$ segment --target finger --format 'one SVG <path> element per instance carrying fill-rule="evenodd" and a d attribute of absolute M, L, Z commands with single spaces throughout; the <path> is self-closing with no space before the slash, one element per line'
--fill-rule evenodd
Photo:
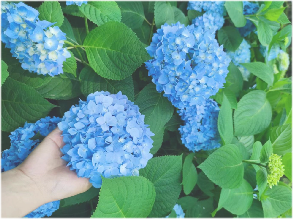
<path fill-rule="evenodd" d="M 61 148 L 66 144 L 63 142 L 62 131 L 58 128 L 55 129 L 44 139 L 40 145 L 51 145 L 49 146 L 53 145 L 58 146 L 56 147 Z"/>

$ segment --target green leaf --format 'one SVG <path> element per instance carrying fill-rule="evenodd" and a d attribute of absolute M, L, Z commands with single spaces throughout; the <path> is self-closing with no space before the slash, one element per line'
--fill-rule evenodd
<path fill-rule="evenodd" d="M 147 44 L 148 44 L 149 39 L 150 35 L 151 27 L 146 21 L 144 21 L 141 27 L 137 29 L 135 29 L 133 30 L 142 43 Z"/>
<path fill-rule="evenodd" d="M 286 186 L 278 185 L 277 186 L 273 186 L 272 189 L 268 188 L 262 196 L 261 199 L 262 205 L 264 212 L 264 217 L 267 218 L 275 218 L 277 217 L 288 210 L 292 207 L 292 189 Z"/>
<path fill-rule="evenodd" d="M 146 51 L 143 45 L 139 40 L 135 34 L 132 30 L 122 23 L 111 21 L 91 31 L 87 36 L 84 42 L 84 45 L 89 62 L 90 66 L 94 69 L 96 73 L 105 78 L 116 80 L 120 80 L 124 79 L 129 76 L 144 62 L 148 60 L 149 56 Z"/>
<path fill-rule="evenodd" d="M 269 24 L 268 23 L 261 20 L 258 20 L 258 24 L 257 28 L 258 38 L 260 42 L 263 46 L 268 46 L 272 40 L 273 36 L 273 33 L 271 28 Z"/>
<path fill-rule="evenodd" d="M 243 83 L 243 78 L 241 73 L 237 66 L 232 62 L 231 61 L 228 68 L 229 72 L 226 78 L 225 88 L 230 90 L 236 94 L 238 97 L 239 92 L 242 91 Z"/>
<path fill-rule="evenodd" d="M 174 22 L 171 23 L 175 23 L 179 21 L 180 23 L 185 25 L 185 26 L 189 25 L 189 22 L 188 17 L 186 17 L 182 11 L 175 6 L 171 7 L 173 8 L 174 18 Z"/>
<path fill-rule="evenodd" d="M 76 41 L 73 30 L 71 25 L 66 17 L 64 17 L 64 20 L 62 26 L 60 26 L 60 30 L 62 30 L 65 34 L 66 32 L 66 36 L 67 40 L 71 41 L 71 42 L 75 43 Z"/>
<path fill-rule="evenodd" d="M 254 162 L 260 163 L 260 160 L 261 150 L 263 146 L 262 146 L 261 142 L 258 141 L 254 143 L 253 146 L 253 150 L 250 160 Z M 257 171 L 259 170 L 259 166 L 257 165 L 252 164 L 252 165 L 255 169 Z"/>
<path fill-rule="evenodd" d="M 184 124 L 183 123 L 179 115 L 175 113 L 176 114 L 173 114 L 172 118 L 166 123 L 165 128 L 166 130 L 171 131 L 177 131 L 180 125 Z"/>
<path fill-rule="evenodd" d="M 254 62 L 250 63 L 241 63 L 241 65 L 245 67 L 248 71 L 252 73 L 264 81 L 270 86 L 273 84 L 274 78 L 274 73 L 271 67 L 264 63 L 260 62 Z"/>
<path fill-rule="evenodd" d="M 198 178 L 196 169 L 192 161 L 195 154 L 193 153 L 191 153 L 185 158 L 182 171 L 183 180 L 182 182 L 183 186 L 183 190 L 186 195 L 190 194 L 193 189 L 195 186 Z"/>
<path fill-rule="evenodd" d="M 281 79 L 277 82 L 270 88 L 269 92 L 278 91 L 285 92 L 291 94 L 292 94 L 292 83 L 291 79 L 287 78 L 282 78 L 284 79 Z"/>
<path fill-rule="evenodd" d="M 221 46 L 223 43 L 224 48 L 228 50 L 229 51 L 236 51 L 239 46 L 243 40 L 238 30 L 233 26 L 224 26 L 219 30 L 217 34 L 219 43 Z"/>
<path fill-rule="evenodd" d="M 90 189 L 83 193 L 78 194 L 74 196 L 69 197 L 61 200 L 60 203 L 60 207 L 63 207 L 70 206 L 86 202 L 98 196 L 100 191 L 100 189 L 97 189 L 93 187 L 90 188 Z"/>
<path fill-rule="evenodd" d="M 103 178 L 102 185 L 100 192 L 99 201 L 98 205 L 92 217 L 97 218 L 129 218 L 133 217 L 140 218 L 138 217 L 144 218 L 148 216 L 152 209 L 156 196 L 155 187 L 150 181 L 143 177 L 135 176 L 122 177 L 111 179 Z"/>
<path fill-rule="evenodd" d="M 259 197 L 261 197 L 266 188 L 267 184 L 267 172 L 266 168 L 262 167 L 259 167 L 259 169 L 256 174 L 257 186 L 258 184 Z"/>
<path fill-rule="evenodd" d="M 182 188 L 181 185 L 182 156 L 164 156 L 160 157 L 156 157 L 149 160 L 147 166 L 144 168 L 139 170 L 140 176 L 144 176 L 154 184 L 156 192 L 156 197 L 154 205 L 152 211 L 148 217 L 164 217 L 168 215 L 171 211 L 176 203 L 180 194 Z"/>
<path fill-rule="evenodd" d="M 259 133 L 266 129 L 269 125 L 271 121 L 272 117 L 272 110 L 271 106 L 269 102 L 266 98 L 266 94 L 264 91 L 256 90 L 257 91 L 252 91 L 242 97 L 237 106 L 237 108 L 234 113 L 234 120 L 235 136 L 245 136 L 254 135 Z"/>
<path fill-rule="evenodd" d="M 80 17 L 84 18 L 84 14 L 78 9 L 81 8 L 77 5 L 67 5 L 66 7 L 62 9 L 64 13 L 71 15 Z"/>
<path fill-rule="evenodd" d="M 254 136 L 240 136 L 242 137 L 237 137 L 240 143 L 242 143 L 248 151 L 248 152 L 252 152 L 254 141 Z"/>
<path fill-rule="evenodd" d="M 241 1 L 226 1 L 225 3 L 225 7 L 229 15 L 229 16 L 236 27 L 244 27 L 246 24 L 246 19 L 243 14 L 243 2 Z"/>
<path fill-rule="evenodd" d="M 253 187 L 251 188 L 256 188 L 257 184 L 256 177 L 256 171 L 253 166 L 247 163 L 246 164 L 244 174 L 244 179 Z"/>
<path fill-rule="evenodd" d="M 181 197 L 178 201 L 177 203 L 180 205 L 181 205 L 182 209 L 185 210 L 191 209 L 194 205 L 195 206 L 198 200 L 197 198 L 190 196 L 183 196 L 185 197 Z"/>
<path fill-rule="evenodd" d="M 116 21 L 120 22 L 121 20 L 121 12 L 116 2 L 112 1 L 90 1 L 86 3 L 88 4 L 82 4 L 79 8 L 80 11 L 91 21 L 99 26 L 100 26 L 110 21 Z M 118 29 L 117 32 L 119 31 Z"/>
<path fill-rule="evenodd" d="M 229 144 L 232 142 L 233 136 L 233 128 L 232 111 L 231 106 L 224 93 L 223 98 L 223 100 L 221 108 L 219 113 L 218 120 L 218 127 L 219 133 L 225 144 Z"/>
<path fill-rule="evenodd" d="M 292 25 L 290 24 L 291 25 L 287 25 L 283 28 L 276 34 L 274 36 L 269 46 L 269 51 L 270 51 L 273 45 L 276 44 L 277 44 L 285 40 L 286 37 L 291 38 L 292 32 Z"/>
<path fill-rule="evenodd" d="M 274 127 L 271 129 L 270 138 L 272 142 L 273 152 L 276 154 L 282 155 L 286 153 L 291 152 L 292 146 L 292 134 L 291 136 L 292 131 L 291 124 L 285 124 L 287 125 L 277 126 L 279 127 Z"/>
<path fill-rule="evenodd" d="M 74 54 L 70 51 L 69 51 L 71 55 L 71 57 L 66 59 L 64 63 L 63 64 L 63 72 L 66 73 L 70 73 L 74 75 L 76 77 L 77 62 L 76 61 L 74 57 Z"/>
<path fill-rule="evenodd" d="M 270 140 L 268 140 L 264 145 L 262 148 L 261 152 L 260 153 L 260 162 L 263 163 L 267 163 L 269 160 L 269 158 L 273 152 L 273 150 L 272 145 Z"/>
<path fill-rule="evenodd" d="M 285 9 L 285 7 L 281 8 L 277 8 L 271 9 L 266 12 L 264 16 L 265 18 L 271 21 L 278 21 L 279 18 Z"/>
<path fill-rule="evenodd" d="M 263 218 L 264 216 L 262 207 L 261 202 L 257 201 L 259 200 L 254 199 L 252 204 L 250 208 L 243 214 L 237 217 L 242 218 Z"/>
<path fill-rule="evenodd" d="M 167 122 L 171 119 L 172 116 L 174 111 L 174 107 L 172 105 L 166 97 L 163 97 L 163 94 L 156 91 L 156 86 L 152 83 L 150 83 L 142 90 L 140 92 L 137 96 L 135 102 L 136 105 L 138 105 L 140 110 L 141 114 L 145 115 L 145 123 L 149 125 L 150 125 L 150 130 L 156 135 L 151 138 L 157 138 L 155 137 L 158 133 L 162 133 L 162 130 Z"/>
<path fill-rule="evenodd" d="M 189 21 L 191 22 L 192 20 L 198 17 L 203 15 L 203 12 L 201 12 L 194 10 L 188 10 L 187 12 Z"/>
<path fill-rule="evenodd" d="M 170 2 L 157 1 L 156 3 L 155 1 L 155 8 L 154 15 L 156 27 L 159 28 L 164 24 L 169 21 L 171 21 L 171 24 L 174 20 L 174 11 L 172 6 L 170 3 Z"/>
<path fill-rule="evenodd" d="M 150 153 L 153 154 L 157 153 L 157 151 L 161 148 L 163 141 L 164 133 L 165 129 L 163 127 L 161 130 L 157 131 L 155 135 L 151 137 L 153 141 L 153 146 L 150 150 Z"/>
<path fill-rule="evenodd" d="M 196 218 L 211 217 L 211 213 L 214 209 L 213 204 L 213 198 L 210 197 L 209 199 L 198 201 L 196 203 L 192 208 L 187 210 L 186 213 L 185 217 L 188 218 Z"/>
<path fill-rule="evenodd" d="M 59 76 L 54 76 L 56 77 L 51 77 L 51 80 L 47 83 L 35 89 L 45 98 L 46 98 L 58 100 L 65 100 L 73 98 L 78 96 L 81 94 L 80 89 L 80 84 L 78 81 L 69 79 L 70 78 L 63 78 Z"/>
<path fill-rule="evenodd" d="M 23 126 L 25 122 L 34 122 L 43 117 L 47 116 L 50 110 L 55 106 L 49 102 L 42 97 L 36 90 L 9 77 L 3 85 L 2 88 L 2 101 L 1 99 L 2 107 L 2 125 L 1 129 L 4 131 L 10 132 L 21 126 Z"/>
<path fill-rule="evenodd" d="M 278 22 L 282 24 L 283 25 L 291 23 L 288 18 L 286 14 L 284 13 L 282 13 L 278 19 Z"/>
<path fill-rule="evenodd" d="M 285 171 L 284 172 L 286 177 L 291 181 L 292 181 L 292 153 L 286 153 L 282 158 L 282 162 L 284 166 Z"/>
<path fill-rule="evenodd" d="M 1 87 L 9 75 L 8 68 L 7 64 L 2 60 L 1 61 Z"/>
<path fill-rule="evenodd" d="M 220 148 L 211 154 L 204 162 L 200 164 L 198 168 L 200 168 L 207 176 L 211 180 L 222 188 L 226 188 L 230 189 L 239 187 L 242 182 L 244 173 L 244 169 L 242 161 L 242 156 L 237 146 L 233 144 L 229 144 Z"/>
<path fill-rule="evenodd" d="M 264 11 L 269 8 L 272 2 L 273 1 L 264 1 L 263 4 L 264 2 L 264 6 L 261 11 L 261 12 Z M 258 13 L 257 12 L 257 14 L 258 14 Z"/>
<path fill-rule="evenodd" d="M 142 26 L 144 19 L 145 21 L 144 8 L 142 2 L 126 2 L 118 1 L 117 3 L 121 10 L 122 18 L 122 20 L 121 21 L 129 27 L 133 29 L 139 28 Z"/>
<path fill-rule="evenodd" d="M 45 20 L 53 23 L 57 22 L 56 23 L 55 25 L 60 27 L 62 25 L 64 18 L 62 10 L 59 2 L 57 1 L 46 1 L 42 3 L 38 10 L 40 14 L 39 15 L 39 19 L 41 20 Z"/>
<path fill-rule="evenodd" d="M 214 196 L 213 190 L 214 192 L 215 187 L 214 183 L 206 176 L 204 172 L 200 172 L 198 175 L 198 179 L 197 184 L 200 189 L 207 195 L 211 197 Z"/>
<path fill-rule="evenodd" d="M 86 67 L 81 70 L 79 78 L 80 78 L 81 87 L 81 91 L 84 96 L 86 96 L 97 91 L 107 91 L 113 94 L 115 94 L 121 91 L 123 95 L 127 96 L 129 100 L 134 101 L 134 88 L 133 81 L 131 76 L 119 81 L 115 80 L 110 80 L 103 78 L 98 75 L 89 67 Z"/>
<path fill-rule="evenodd" d="M 224 208 L 233 214 L 240 215 L 244 214 L 251 206 L 251 205 L 253 201 L 253 190 L 249 183 L 245 180 L 244 179 L 242 183 L 239 188 L 231 189 L 222 189 L 220 196 L 218 208 L 218 210 L 223 207 Z"/>

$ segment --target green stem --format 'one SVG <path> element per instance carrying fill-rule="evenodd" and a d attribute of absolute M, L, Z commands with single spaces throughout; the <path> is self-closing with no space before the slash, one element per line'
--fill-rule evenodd
<path fill-rule="evenodd" d="M 242 162 L 244 162 L 256 165 L 261 166 L 266 168 L 266 166 L 260 163 L 255 162 L 248 160 L 242 160 Z"/>
<path fill-rule="evenodd" d="M 74 57 L 77 61 L 86 65 L 90 67 L 90 65 L 86 62 L 75 57 Z"/>
<path fill-rule="evenodd" d="M 83 64 L 84 62 L 86 65 L 86 63 L 83 59 L 82 55 L 79 50 L 78 47 L 83 47 L 80 45 L 76 45 L 66 40 L 64 42 L 75 48 L 79 56 L 79 57 Z"/>
<path fill-rule="evenodd" d="M 151 30 L 149 38 L 149 45 L 150 43 L 152 38 L 153 32 L 153 27 L 155 23 L 154 17 L 153 20 L 151 27 Z"/>
<path fill-rule="evenodd" d="M 153 25 L 145 18 L 145 21 L 151 26 Z"/>
<path fill-rule="evenodd" d="M 87 19 L 88 18 L 84 17 L 85 21 L 85 26 L 87 34 L 89 34 L 88 23 Z"/>

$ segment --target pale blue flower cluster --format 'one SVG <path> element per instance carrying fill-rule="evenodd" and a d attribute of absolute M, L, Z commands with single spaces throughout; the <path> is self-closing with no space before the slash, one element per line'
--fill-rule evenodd
<path fill-rule="evenodd" d="M 187 10 L 195 10 L 201 12 L 213 12 L 217 13 L 221 15 L 225 15 L 225 6 L 224 8 L 225 1 L 189 1 Z"/>
<path fill-rule="evenodd" d="M 144 115 L 140 114 L 138 106 L 129 101 L 127 97 L 120 92 L 116 94 L 111 94 L 103 91 L 93 93 L 87 96 L 87 101 L 80 100 L 79 105 L 73 106 L 65 114 L 58 126 L 63 132 L 63 140 L 65 145 L 61 150 L 64 155 L 62 158 L 69 163 L 67 165 L 71 170 L 75 170 L 78 176 L 89 178 L 94 187 L 101 188 L 102 176 L 106 178 L 118 176 L 123 176 L 138 175 L 141 168 L 145 167 L 149 159 L 153 156 L 150 152 L 153 142 L 151 138 L 154 134 L 150 130 L 144 123 Z"/>
<path fill-rule="evenodd" d="M 181 117 L 185 121 L 185 125 L 179 127 L 179 129 L 181 136 L 182 143 L 191 151 L 208 150 L 214 149 L 220 147 L 220 138 L 217 127 L 217 121 L 219 112 L 219 108 L 216 102 L 210 99 L 208 99 L 203 105 L 199 105 L 180 110 L 177 111 Z"/>
<path fill-rule="evenodd" d="M 182 208 L 181 205 L 177 204 L 173 207 L 173 209 L 175 212 L 177 216 L 175 217 L 178 218 L 184 218 L 185 217 L 185 213 L 184 213 Z M 169 218 L 169 216 L 166 216 L 166 218 Z"/>
<path fill-rule="evenodd" d="M 1 157 L 1 170 L 2 172 L 10 170 L 16 167 L 25 160 L 28 156 L 42 140 L 37 139 L 33 139 L 37 134 L 45 137 L 53 130 L 57 127 L 57 125 L 61 120 L 60 118 L 52 117 L 53 118 L 47 117 L 39 120 L 35 123 L 25 123 L 24 127 L 21 127 L 12 132 L 10 136 L 11 142 L 11 147 L 8 149 L 3 151 Z M 38 218 L 46 216 L 51 216 L 53 212 L 59 209 L 60 201 L 55 201 L 43 205 L 38 208 L 24 217 L 33 218 Z"/>
<path fill-rule="evenodd" d="M 265 57 L 267 61 L 269 61 L 273 60 L 277 58 L 281 51 L 280 46 L 278 44 L 274 44 L 271 48 L 271 49 L 268 54 L 268 46 L 266 47 L 262 45 L 260 45 L 260 50 L 261 54 Z"/>
<path fill-rule="evenodd" d="M 244 15 L 248 15 L 255 14 L 259 9 L 259 5 L 257 3 L 253 3 L 248 1 L 243 1 L 243 13 Z M 242 36 L 245 37 L 249 35 L 250 33 L 256 29 L 255 25 L 249 20 L 247 19 L 246 25 L 244 27 L 238 28 L 239 31 Z"/>
<path fill-rule="evenodd" d="M 204 27 L 205 30 L 209 30 L 215 33 L 218 30 L 222 27 L 224 23 L 224 19 L 223 16 L 217 13 L 215 13 L 207 12 L 203 14 L 203 15 L 196 18 L 192 20 L 192 23 L 196 25 L 196 26 L 200 26 Z"/>
<path fill-rule="evenodd" d="M 152 59 L 146 62 L 146 67 L 149 71 L 148 75 L 153 77 L 152 81 L 156 84 L 156 89 L 160 92 L 164 91 L 164 96 L 168 98 L 176 108 L 182 109 L 187 106 L 191 106 L 201 104 L 209 97 L 216 94 L 219 89 L 223 87 L 228 70 L 230 59 L 223 50 L 223 46 L 219 46 L 213 32 L 204 30 L 202 26 L 191 25 L 186 27 L 178 22 L 178 23 L 171 25 L 164 24 L 153 37 L 150 46 L 146 48 Z"/>
<path fill-rule="evenodd" d="M 66 34 L 61 31 L 57 26 L 52 27 L 53 23 L 44 20 L 40 21 L 38 17 L 39 12 L 33 8 L 21 2 L 19 3 L 9 3 L 3 2 L 1 5 L 1 20 L 2 18 L 1 31 L 2 40 L 6 45 L 6 47 L 11 49 L 12 56 L 17 58 L 20 62 L 23 69 L 43 75 L 47 75 L 54 76 L 63 73 L 63 62 L 71 56 L 67 49 L 62 47 L 66 38 Z"/>
<path fill-rule="evenodd" d="M 227 52 L 228 56 L 231 58 L 233 63 L 238 67 L 242 74 L 244 80 L 248 80 L 250 73 L 247 69 L 243 67 L 240 63 L 249 63 L 250 61 L 251 56 L 250 47 L 251 47 L 249 43 L 248 43 L 244 38 L 242 42 L 235 52 L 230 52 L 232 51 Z"/>
<path fill-rule="evenodd" d="M 81 6 L 83 4 L 87 4 L 87 1 L 66 1 L 66 5 L 76 5 Z"/>
<path fill-rule="evenodd" d="M 207 150 L 219 147 L 219 137 L 216 124 L 218 109 L 212 100 L 208 99 L 212 96 L 216 94 L 220 88 L 223 88 L 228 71 L 228 67 L 231 60 L 223 50 L 223 47 L 219 45 L 215 37 L 215 30 L 206 29 L 203 22 L 199 22 L 198 26 L 194 24 L 186 27 L 178 22 L 170 26 L 166 24 L 161 26 L 154 35 L 150 46 L 146 48 L 152 59 L 146 62 L 146 67 L 149 71 L 149 76 L 152 76 L 152 80 L 155 84 L 158 92 L 164 91 L 164 96 L 168 98 L 174 106 L 178 108 L 178 111 L 185 123 L 180 129 L 182 143 L 191 151 Z"/>

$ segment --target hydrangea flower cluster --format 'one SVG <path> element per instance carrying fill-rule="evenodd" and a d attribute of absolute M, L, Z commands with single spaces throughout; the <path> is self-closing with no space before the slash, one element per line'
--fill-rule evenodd
<path fill-rule="evenodd" d="M 248 1 L 243 1 L 243 13 L 244 15 L 248 15 L 255 14 L 259 9 L 259 5 L 257 3 L 253 3 Z M 243 38 L 247 36 L 253 31 L 256 29 L 255 25 L 249 20 L 247 20 L 246 25 L 244 27 L 238 28 L 239 31 Z"/>
<path fill-rule="evenodd" d="M 185 217 L 185 213 L 184 213 L 182 208 L 181 205 L 177 204 L 175 204 L 175 207 L 174 205 L 173 209 L 175 212 L 177 216 L 176 218 L 184 218 Z M 166 216 L 166 218 L 169 218 L 169 216 Z"/>
<path fill-rule="evenodd" d="M 249 63 L 250 61 L 251 55 L 250 48 L 251 46 L 247 42 L 244 38 L 242 42 L 235 52 L 230 52 L 232 51 L 227 52 L 228 56 L 231 58 L 233 63 L 238 67 L 242 74 L 244 80 L 248 80 L 250 73 L 247 69 L 243 67 L 240 63 Z"/>
<path fill-rule="evenodd" d="M 153 156 L 150 152 L 153 142 L 151 138 L 154 134 L 150 130 L 144 123 L 144 116 L 139 112 L 139 108 L 135 105 L 124 95 L 120 91 L 116 94 L 111 94 L 103 91 L 93 93 L 87 96 L 87 101 L 80 100 L 79 105 L 72 106 L 70 110 L 64 114 L 62 121 L 57 125 L 63 132 L 63 140 L 65 145 L 61 150 L 64 155 L 62 158 L 69 163 L 67 165 L 71 170 L 75 170 L 78 176 L 89 178 L 94 187 L 101 188 L 102 176 L 106 178 L 117 176 L 122 176 L 139 175 L 138 170 L 146 166 L 147 162 Z"/>
<path fill-rule="evenodd" d="M 40 21 L 38 17 L 39 14 L 37 10 L 21 2 L 19 3 L 9 3 L 3 2 L 1 5 L 1 17 L 2 21 L 1 28 L 2 41 L 6 44 L 6 47 L 11 49 L 12 56 L 17 58 L 20 62 L 23 69 L 43 75 L 47 75 L 54 76 L 63 73 L 63 62 L 71 56 L 67 49 L 62 47 L 66 38 L 66 34 L 61 31 L 57 26 L 52 27 L 53 23 L 44 20 Z"/>
<path fill-rule="evenodd" d="M 224 20 L 223 16 L 218 13 L 212 12 L 207 12 L 203 14 L 203 15 L 196 18 L 192 20 L 192 23 L 196 25 L 196 26 L 200 26 L 204 27 L 205 30 L 209 30 L 215 33 L 218 30 L 224 25 Z"/>
<path fill-rule="evenodd" d="M 153 77 L 152 81 L 156 84 L 156 89 L 160 92 L 164 91 L 164 96 L 168 98 L 176 108 L 182 109 L 187 106 L 191 106 L 201 104 L 209 97 L 216 94 L 219 89 L 223 87 L 228 70 L 230 59 L 224 51 L 222 46 L 220 46 L 211 31 L 205 31 L 202 26 L 191 25 L 186 27 L 178 22 L 178 23 L 171 25 L 164 24 L 154 35 L 150 46 L 146 48 L 152 59 L 146 62 L 146 67 L 149 71 L 148 75 Z"/>
<path fill-rule="evenodd" d="M 220 147 L 220 136 L 218 132 L 217 126 L 217 122 L 219 111 L 220 110 L 216 102 L 210 99 L 207 99 L 204 105 L 199 105 L 180 110 L 177 110 L 179 114 L 185 122 L 185 125 L 179 127 L 179 131 L 181 135 L 181 139 L 183 144 L 191 151 L 208 150 L 214 149 Z"/>
<path fill-rule="evenodd" d="M 270 61 L 276 59 L 280 53 L 281 50 L 279 45 L 275 44 L 271 47 L 271 49 L 268 54 L 268 46 L 266 47 L 261 45 L 260 47 L 260 51 L 263 56 L 268 60 L 266 61 Z"/>
<path fill-rule="evenodd" d="M 276 154 L 272 154 L 269 158 L 268 167 L 268 172 L 267 181 L 269 185 L 270 188 L 272 188 L 272 186 L 277 185 L 280 179 L 284 174 L 284 166 L 282 163 L 282 161 L 281 156 L 280 156 Z"/>
<path fill-rule="evenodd" d="M 225 15 L 226 11 L 225 10 L 224 4 L 226 3 L 223 1 L 189 1 L 187 10 L 195 10 L 201 12 L 213 12 L 217 13 L 221 15 Z"/>
<path fill-rule="evenodd" d="M 35 135 L 39 134 L 42 136 L 46 136 L 53 130 L 57 127 L 57 123 L 59 123 L 62 119 L 55 117 L 47 117 L 39 120 L 35 123 L 25 123 L 24 127 L 21 127 L 12 132 L 10 136 L 11 142 L 11 146 L 9 149 L 2 151 L 1 170 L 2 172 L 10 170 L 16 167 L 26 159 L 27 157 L 35 148 L 42 140 L 36 139 L 32 139 Z M 24 217 L 33 218 L 38 218 L 46 216 L 51 216 L 53 212 L 59 209 L 60 201 L 55 201 L 43 205 L 38 208 Z"/>
<path fill-rule="evenodd" d="M 81 6 L 83 4 L 87 4 L 87 1 L 66 1 L 66 5 L 76 5 Z"/>

